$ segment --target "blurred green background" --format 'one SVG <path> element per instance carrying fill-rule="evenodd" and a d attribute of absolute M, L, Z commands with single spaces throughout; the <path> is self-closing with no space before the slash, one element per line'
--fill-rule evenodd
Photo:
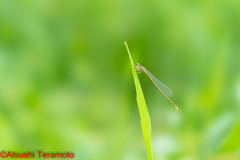
<path fill-rule="evenodd" d="M 58 152 L 73 152 L 77 160 L 146 160 L 147 157 L 140 124 L 140 119 L 136 101 L 136 95 L 128 55 L 123 41 L 127 41 L 134 60 L 144 66 L 173 91 L 174 95 L 171 99 L 179 108 L 179 112 L 175 110 L 171 103 L 162 95 L 144 73 L 139 75 L 152 123 L 152 139 L 154 160 L 240 160 L 240 154 L 240 51 L 240 0 L 211 0 L 193 1 L 185 0 L 181 1 L 169 0 L 155 1 L 122 0 L 108 1 L 84 0 L 66 0 L 62 1 L 52 0 L 35 0 L 17 1 L 1 0 L 0 6 L 0 150 L 23 152 L 29 151 Z"/>

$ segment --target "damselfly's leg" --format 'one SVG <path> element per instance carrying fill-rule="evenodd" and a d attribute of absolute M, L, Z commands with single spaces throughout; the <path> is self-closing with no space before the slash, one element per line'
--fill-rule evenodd
<path fill-rule="evenodd" d="M 136 65 L 135 69 L 137 72 L 137 74 L 141 73 L 143 71 L 138 67 Z"/>
<path fill-rule="evenodd" d="M 137 74 L 142 73 L 142 71 L 143 70 L 139 69 Z"/>

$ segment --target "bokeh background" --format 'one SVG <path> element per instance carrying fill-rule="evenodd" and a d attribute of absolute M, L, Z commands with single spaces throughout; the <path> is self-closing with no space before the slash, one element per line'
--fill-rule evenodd
<path fill-rule="evenodd" d="M 240 0 L 204 0 L 198 1 L 152 0 L 148 1 L 128 0 L 101 1 L 93 0 L 69 0 L 61 1 L 53 0 L 17 1 L 1 0 L 0 6 L 0 149 L 4 151 L 24 152 L 28 151 L 59 152 L 73 152 L 77 160 L 146 160 L 147 157 L 140 124 L 140 119 L 136 101 L 136 95 L 128 55 L 123 41 L 127 41 L 135 63 L 139 62 L 164 83 L 173 91 L 174 95 L 171 99 L 179 108 L 178 112 L 159 91 L 144 73 L 139 75 L 152 123 L 152 139 L 154 160 L 240 160 L 240 154 L 240 51 Z"/>

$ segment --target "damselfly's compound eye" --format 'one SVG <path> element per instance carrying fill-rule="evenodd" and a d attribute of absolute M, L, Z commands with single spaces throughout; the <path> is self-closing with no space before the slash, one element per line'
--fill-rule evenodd
<path fill-rule="evenodd" d="M 136 63 L 137 67 L 139 64 L 140 63 Z"/>

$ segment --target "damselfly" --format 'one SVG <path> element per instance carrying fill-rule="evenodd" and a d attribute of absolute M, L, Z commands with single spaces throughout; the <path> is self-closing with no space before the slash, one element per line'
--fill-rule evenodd
<path fill-rule="evenodd" d="M 142 71 L 147 74 L 147 75 L 155 85 L 168 100 L 172 103 L 176 110 L 178 110 L 178 107 L 167 97 L 170 96 L 170 98 L 173 94 L 171 90 L 164 84 L 150 73 L 146 68 L 142 66 L 138 63 L 136 63 L 136 68 L 139 74 Z"/>

